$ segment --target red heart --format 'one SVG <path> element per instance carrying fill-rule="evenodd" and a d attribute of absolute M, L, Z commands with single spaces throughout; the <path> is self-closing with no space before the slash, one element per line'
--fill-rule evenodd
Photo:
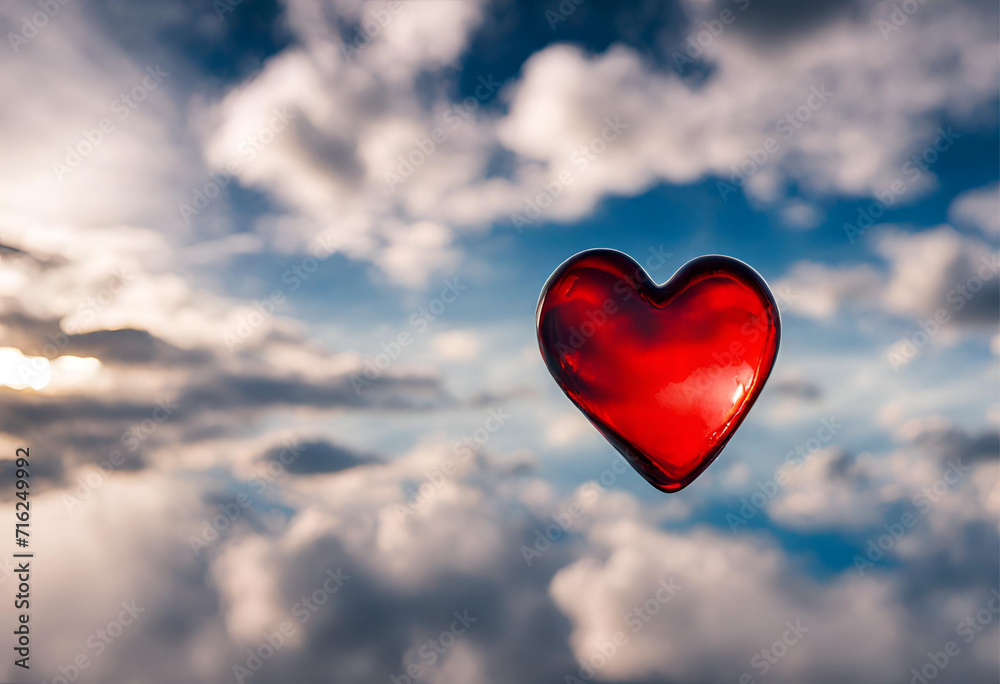
<path fill-rule="evenodd" d="M 715 460 L 757 399 L 774 364 L 781 334 L 778 308 L 764 280 L 745 263 L 726 256 L 704 256 L 688 262 L 667 283 L 658 287 L 635 261 L 620 251 L 597 249 L 583 252 L 567 260 L 550 276 L 541 293 L 536 317 L 540 349 L 550 373 L 569 398 L 647 481 L 664 492 L 676 492 L 688 485 Z"/>

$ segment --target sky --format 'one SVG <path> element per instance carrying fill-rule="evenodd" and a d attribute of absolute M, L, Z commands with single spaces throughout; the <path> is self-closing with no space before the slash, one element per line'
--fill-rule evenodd
<path fill-rule="evenodd" d="M 0 678 L 12 682 L 446 684 L 502 683 L 978 683 L 997 680 L 1000 663 L 1000 188 L 1000 12 L 994 2 L 724 0 L 519 2 L 515 0 L 175 0 L 156 3 L 12 0 L 0 6 L 0 151 L 0 500 L 12 530 L 18 447 L 31 449 L 31 671 L 16 667 L 6 636 Z M 661 283 L 693 257 L 720 253 L 746 261 L 770 283 L 782 315 L 781 350 L 761 398 L 717 461 L 686 490 L 668 495 L 651 488 L 584 419 L 547 375 L 535 340 L 535 304 L 547 276 L 574 253 L 599 246 L 627 252 Z M 13 539 L 5 540 L 0 565 L 3 630 L 15 629 Z"/>

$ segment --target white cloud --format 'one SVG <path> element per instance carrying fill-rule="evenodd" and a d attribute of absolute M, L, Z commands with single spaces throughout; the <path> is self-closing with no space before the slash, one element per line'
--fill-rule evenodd
<path fill-rule="evenodd" d="M 28 44 L 12 50 L 5 30 L 5 49 L 0 57 L 0 84 L 8 92 L 22 93 L 21 106 L 6 109 L 0 143 L 13 162 L 0 171 L 0 238 L 6 238 L 8 231 L 33 232 L 36 225 L 71 223 L 82 227 L 134 223 L 176 229 L 176 195 L 172 191 L 199 173 L 197 149 L 182 136 L 183 112 L 173 98 L 179 85 L 173 64 L 137 64 L 112 40 L 108 40 L 81 4 L 59 4 L 59 13 L 45 23 Z M 2 4 L 0 19 L 20 32 L 23 19 L 41 11 L 38 3 L 20 0 Z M 158 80 L 150 77 L 147 66 L 157 74 Z"/>
<path fill-rule="evenodd" d="M 564 447 L 586 441 L 596 433 L 595 429 L 579 411 L 571 411 L 559 414 L 546 422 L 546 444 L 555 447 Z"/>
<path fill-rule="evenodd" d="M 433 344 L 436 352 L 443 358 L 447 360 L 468 361 L 477 357 L 480 351 L 481 345 L 477 336 L 474 332 L 465 330 L 453 330 L 436 335 L 433 339 Z"/>
<path fill-rule="evenodd" d="M 965 4 L 944 12 L 929 6 L 887 41 L 868 22 L 834 19 L 781 50 L 770 50 L 735 24 L 710 49 L 711 76 L 696 88 L 674 74 L 655 69 L 630 48 L 618 44 L 595 56 L 569 45 L 551 45 L 532 55 L 501 98 L 509 105 L 506 115 L 484 110 L 475 98 L 469 107 L 450 101 L 440 67 L 456 62 L 483 13 L 476 3 L 429 2 L 413 8 L 407 4 L 355 54 L 338 51 L 335 16 L 352 23 L 386 8 L 356 2 L 292 3 L 290 23 L 304 43 L 271 59 L 261 73 L 217 103 L 206 143 L 209 161 L 219 169 L 238 152 L 239 142 L 259 129 L 274 107 L 288 107 L 295 120 L 250 164 L 238 171 L 239 182 L 264 190 L 281 202 L 279 214 L 256 225 L 280 250 L 298 249 L 320 227 L 336 227 L 344 252 L 393 272 L 395 260 L 415 261 L 414 250 L 397 233 L 421 231 L 428 221 L 440 226 L 442 244 L 457 244 L 459 235 L 522 212 L 539 196 L 546 219 L 567 221 L 584 217 L 608 194 L 637 194 L 659 182 L 685 184 L 711 174 L 729 182 L 742 165 L 757 166 L 744 187 L 756 202 L 782 202 L 789 180 L 811 195 L 870 195 L 901 178 L 908 158 L 934 140 L 938 115 L 974 125 L 977 108 L 996 97 L 999 70 L 991 55 L 995 37 Z M 805 230 L 821 220 L 814 205 L 796 199 L 780 210 L 787 225 Z M 489 160 L 500 151 L 513 152 L 509 174 L 489 176 Z M 417 78 L 421 73 L 436 85 L 418 97 Z M 427 279 L 416 272 L 398 283 L 419 288 Z M 425 265 L 428 272 L 449 268 L 451 259 Z M 913 191 L 928 187 L 930 175 L 922 174 Z M 490 74 L 481 74 L 489 94 L 496 89 Z"/>
<path fill-rule="evenodd" d="M 396 228 L 388 234 L 388 244 L 375 259 L 390 279 L 396 283 L 413 287 L 419 287 L 427 284 L 432 274 L 454 266 L 458 259 L 458 252 L 451 247 L 451 235 L 443 225 L 426 221 L 422 221 L 410 226 Z"/>
<path fill-rule="evenodd" d="M 801 468 L 789 471 L 787 484 L 782 487 L 778 496 L 768 506 L 768 514 L 781 524 L 796 529 L 821 529 L 829 527 L 840 529 L 854 529 L 871 525 L 878 520 L 882 512 L 882 495 L 870 482 L 874 474 L 869 457 L 855 458 L 839 449 L 829 448 L 810 455 Z"/>
<path fill-rule="evenodd" d="M 801 200 L 791 200 L 781 208 L 781 217 L 784 224 L 791 228 L 799 230 L 811 230 L 820 224 L 823 219 L 823 215 L 819 208 L 812 204 Z"/>
<path fill-rule="evenodd" d="M 889 278 L 881 295 L 885 306 L 891 313 L 910 316 L 925 315 L 943 307 L 955 308 L 954 313 L 965 319 L 967 311 L 987 309 L 999 300 L 992 293 L 997 290 L 998 256 L 988 245 L 976 239 L 964 237 L 948 227 L 934 229 L 914 234 L 886 230 L 877 242 L 877 252 L 892 266 Z M 957 301 L 964 301 L 959 310 Z M 984 300 L 987 306 L 979 305 Z"/>
<path fill-rule="evenodd" d="M 795 295 L 786 305 L 787 309 L 806 316 L 822 319 L 832 317 L 845 301 L 853 301 L 877 299 L 882 283 L 877 273 L 872 267 L 865 265 L 852 267 L 840 268 L 809 261 L 800 261 L 793 265 L 788 275 L 774 284 L 779 289 L 787 289 Z"/>
<path fill-rule="evenodd" d="M 801 468 L 789 472 L 788 480 L 768 505 L 768 515 L 785 527 L 806 530 L 879 530 L 881 522 L 896 523 L 904 511 L 910 513 L 917 522 L 906 527 L 906 538 L 899 548 L 907 556 L 925 555 L 929 550 L 919 545 L 931 542 L 941 547 L 948 547 L 947 532 L 971 523 L 983 523 L 1000 527 L 992 513 L 1000 496 L 1000 481 L 996 480 L 995 433 L 988 432 L 978 436 L 967 434 L 941 416 L 929 415 L 908 420 L 896 429 L 895 436 L 902 444 L 887 453 L 877 456 L 865 452 L 856 457 L 837 449 L 827 449 L 810 456 Z"/>
<path fill-rule="evenodd" d="M 785 306 L 793 312 L 818 319 L 830 318 L 844 308 L 883 312 L 902 319 L 933 317 L 939 311 L 947 313 L 947 322 L 976 323 L 994 320 L 998 303 L 997 288 L 1000 255 L 978 238 L 961 235 L 947 225 L 915 233 L 908 233 L 889 226 L 877 226 L 874 241 L 875 251 L 884 262 L 888 273 L 884 275 L 868 264 L 832 266 L 806 261 L 794 263 L 788 275 L 775 283 L 778 289 L 786 288 L 796 295 Z"/>
<path fill-rule="evenodd" d="M 651 69 L 633 50 L 618 46 L 592 57 L 572 46 L 552 46 L 531 57 L 512 93 L 510 114 L 499 122 L 499 140 L 526 159 L 544 163 L 551 175 L 570 163 L 573 153 L 599 133 L 605 118 L 619 116 L 629 129 L 558 197 L 549 213 L 553 219 L 578 218 L 605 193 L 633 194 L 661 181 L 682 185 L 710 173 L 728 179 L 744 164 L 753 169 L 747 191 L 765 202 L 781 197 L 784 179 L 799 182 L 810 193 L 860 195 L 874 193 L 901 176 L 904 161 L 936 136 L 933 127 L 924 123 L 932 112 L 943 110 L 959 118 L 996 96 L 997 65 L 986 57 L 990 50 L 970 50 L 969 45 L 992 46 L 996 39 L 970 10 L 957 7 L 946 15 L 924 7 L 924 15 L 890 40 L 844 20 L 833 21 L 781 50 L 769 50 L 732 28 L 715 42 L 710 59 L 714 69 L 707 81 L 694 90 L 676 76 Z M 768 136 L 775 141 L 770 151 L 764 149 Z"/>
<path fill-rule="evenodd" d="M 457 109 L 440 94 L 424 106 L 416 79 L 454 61 L 465 47 L 469 32 L 481 19 L 478 3 L 434 0 L 418 5 L 346 2 L 289 3 L 290 20 L 305 42 L 274 57 L 256 77 L 231 91 L 211 112 L 213 122 L 205 141 L 208 163 L 222 171 L 235 160 L 238 180 L 275 196 L 283 210 L 258 222 L 257 228 L 277 250 L 300 251 L 320 230 L 333 229 L 344 254 L 376 263 L 396 284 L 423 287 L 431 274 L 453 267 L 458 253 L 451 247 L 455 225 L 443 219 L 460 201 L 451 196 L 452 189 L 480 175 L 487 159 L 484 141 L 491 137 L 475 110 Z M 337 19 L 367 23 L 377 12 L 386 26 L 367 32 L 369 40 L 355 50 L 338 50 Z M 245 143 L 266 130 L 277 111 L 289 121 L 262 145 L 248 149 Z"/>
<path fill-rule="evenodd" d="M 1000 236 L 1000 185 L 995 183 L 989 186 L 968 191 L 960 195 L 953 200 L 948 210 L 949 220 L 958 226 L 976 228 L 988 237 L 994 239 Z"/>
<path fill-rule="evenodd" d="M 702 530 L 683 535 L 659 531 L 633 519 L 611 519 L 594 525 L 588 532 L 590 547 L 584 557 L 559 571 L 552 581 L 551 595 L 573 622 L 572 644 L 579 663 L 602 664 L 597 678 L 608 680 L 735 681 L 745 672 L 760 674 L 751 664 L 752 656 L 781 638 L 790 621 L 806 629 L 769 674 L 769 680 L 791 682 L 841 677 L 857 681 L 892 677 L 900 668 L 902 642 L 893 625 L 902 617 L 888 585 L 880 580 L 845 577 L 823 586 L 799 577 L 793 590 L 786 582 L 787 559 L 763 538 L 736 538 Z M 622 632 L 628 640 L 615 657 L 600 658 L 602 645 L 612 641 L 615 633 Z M 681 587 L 671 601 L 656 605 L 661 580 L 672 579 Z M 841 657 L 845 649 L 852 653 L 850 660 Z"/>

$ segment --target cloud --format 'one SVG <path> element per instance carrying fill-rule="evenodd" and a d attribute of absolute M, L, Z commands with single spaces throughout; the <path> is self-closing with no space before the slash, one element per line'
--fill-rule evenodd
<path fill-rule="evenodd" d="M 38 318 L 11 310 L 0 317 L 6 337 L 30 356 L 49 357 L 50 383 L 33 393 L 0 390 L 0 431 L 52 453 L 51 467 L 37 473 L 40 485 L 50 474 L 56 481 L 84 464 L 111 463 L 112 470 L 132 470 L 148 467 L 153 456 L 181 442 L 188 445 L 243 434 L 250 418 L 275 410 L 323 412 L 358 411 L 420 412 L 441 409 L 456 403 L 433 371 L 418 373 L 403 367 L 389 369 L 359 388 L 355 381 L 363 369 L 358 353 L 330 354 L 295 334 L 261 333 L 260 339 L 233 354 L 211 346 L 181 348 L 147 331 L 132 328 L 65 334 L 58 319 Z M 7 360 L 15 366 L 3 369 L 18 377 L 41 378 L 32 360 Z M 335 460 L 334 446 L 314 458 Z"/>
<path fill-rule="evenodd" d="M 779 290 L 786 289 L 795 294 L 786 305 L 786 309 L 799 314 L 819 319 L 831 318 L 845 302 L 865 301 L 872 292 L 877 292 L 882 285 L 879 275 L 871 266 L 863 265 L 844 267 L 834 267 L 811 261 L 801 261 L 794 264 L 786 277 L 776 282 L 776 286 Z"/>
<path fill-rule="evenodd" d="M 443 358 L 449 360 L 467 361 L 476 358 L 480 352 L 481 344 L 475 333 L 467 330 L 454 330 L 438 334 L 433 340 L 433 344 L 437 353 Z"/>
<path fill-rule="evenodd" d="M 797 183 L 811 195 L 867 195 L 900 178 L 905 160 L 937 135 L 926 123 L 933 109 L 960 118 L 996 97 L 996 87 L 985 78 L 996 69 L 966 49 L 968 44 L 995 45 L 995 36 L 977 27 L 978 14 L 963 6 L 946 18 L 930 9 L 888 41 L 871 28 L 867 10 L 854 18 L 831 18 L 775 50 L 773 41 L 746 40 L 741 31 L 760 10 L 752 6 L 743 14 L 733 7 L 735 31 L 724 32 L 694 59 L 679 46 L 673 59 L 683 67 L 694 60 L 708 62 L 712 71 L 696 89 L 673 73 L 661 73 L 628 48 L 617 46 L 600 55 L 589 55 L 575 47 L 556 45 L 535 54 L 525 65 L 522 78 L 512 87 L 510 113 L 498 122 L 498 134 L 504 145 L 525 159 L 544 164 L 551 176 L 572 162 L 573 154 L 599 135 L 606 119 L 618 117 L 629 128 L 555 199 L 546 216 L 559 221 L 580 218 L 605 194 L 636 194 L 659 182 L 683 184 L 715 174 L 760 201 L 773 202 L 785 196 L 785 183 Z M 825 18 L 812 11 L 802 13 L 811 20 Z M 695 22 L 689 33 L 703 29 Z"/>
<path fill-rule="evenodd" d="M 281 464 L 288 472 L 297 475 L 311 475 L 325 473 L 333 473 L 366 464 L 379 462 L 375 457 L 321 440 L 305 442 L 296 446 L 294 453 L 283 446 L 272 447 L 262 457 L 265 462 Z"/>
<path fill-rule="evenodd" d="M 483 19 L 477 3 L 433 2 L 418 13 L 404 4 L 397 12 L 357 3 L 326 3 L 318 8 L 295 2 L 289 4 L 289 25 L 303 42 L 271 59 L 261 73 L 234 89 L 212 107 L 204 145 L 209 165 L 220 171 L 236 160 L 235 176 L 242 185 L 263 190 L 277 202 L 274 213 L 257 221 L 254 229 L 278 250 L 300 251 L 320 226 L 336 225 L 343 254 L 375 263 L 399 285 L 422 288 L 432 273 L 454 267 L 464 235 L 543 206 L 544 220 L 571 221 L 587 216 L 606 195 L 636 195 L 659 183 L 686 184 L 713 175 L 729 185 L 720 198 L 743 189 L 756 203 L 776 204 L 787 226 L 808 230 L 822 219 L 812 198 L 872 195 L 899 179 L 910 158 L 934 141 L 939 119 L 979 127 L 978 113 L 996 99 L 998 67 L 987 55 L 996 41 L 973 7 L 962 3 L 946 13 L 927 6 L 888 41 L 875 28 L 880 7 L 845 2 L 794 12 L 780 2 L 736 10 L 734 23 L 695 58 L 686 54 L 686 42 L 662 57 L 682 72 L 667 72 L 620 43 L 597 55 L 571 45 L 552 44 L 529 56 L 516 80 L 501 89 L 491 74 L 481 74 L 475 97 L 453 102 L 444 65 L 455 65 Z M 291 120 L 250 155 L 246 143 L 268 128 L 277 111 Z M 411 49 L 428 29 L 428 16 L 453 29 L 446 41 L 437 27 L 434 48 Z M 384 29 L 360 33 L 367 39 L 354 51 L 355 27 L 368 25 L 377 11 L 386 12 Z M 695 36 L 717 7 L 693 8 L 688 32 Z M 683 73 L 695 60 L 706 67 L 706 77 L 695 85 Z M 929 188 L 933 176 L 922 172 L 915 191 Z M 807 198 L 789 199 L 791 186 L 798 186 Z M 334 47 L 346 32 L 350 50 Z"/>
<path fill-rule="evenodd" d="M 423 221 L 409 226 L 401 227 L 389 235 L 389 243 L 376 260 L 392 281 L 413 287 L 420 287 L 427 284 L 432 274 L 454 266 L 457 261 L 458 253 L 451 246 L 452 237 L 447 229 L 439 224 Z"/>
<path fill-rule="evenodd" d="M 880 580 L 844 577 L 820 586 L 800 576 L 788 584 L 787 559 L 763 539 L 736 539 L 705 530 L 679 535 L 655 530 L 637 521 L 612 519 L 595 525 L 589 532 L 590 548 L 583 558 L 562 569 L 553 580 L 550 594 L 573 621 L 572 641 L 578 662 L 596 665 L 601 679 L 609 681 L 737 681 L 744 673 L 761 674 L 753 657 L 786 635 L 790 641 L 781 660 L 768 669 L 774 681 L 842 681 L 846 676 L 855 681 L 887 681 L 902 668 L 901 643 L 892 625 L 902 616 L 888 586 Z M 673 580 L 680 587 L 675 597 L 661 605 L 657 591 L 663 581 Z M 628 639 L 616 656 L 608 656 L 607 643 L 613 643 L 616 632 Z M 849 660 L 841 657 L 845 650 L 853 654 Z M 789 625 L 796 625 L 798 632 L 788 633 Z"/>
<path fill-rule="evenodd" d="M 0 142 L 19 162 L 0 173 L 0 200 L 5 208 L 0 220 L 0 232 L 32 232 L 38 227 L 68 223 L 85 226 L 141 224 L 176 228 L 173 193 L 164 190 L 198 175 L 199 161 L 196 147 L 183 136 L 184 112 L 171 95 L 180 85 L 172 64 L 134 62 L 115 40 L 110 38 L 86 7 L 65 4 L 15 52 L 10 44 L 10 35 L 20 35 L 27 20 L 40 10 L 36 3 L 22 0 L 5 4 L 0 13 L 7 49 L 3 57 L 2 86 L 12 92 L 27 92 L 42 73 L 48 74 L 46 90 L 32 93 L 29 106 L 5 113 Z M 107 201 L 109 189 L 113 189 L 115 201 Z"/>
<path fill-rule="evenodd" d="M 986 244 L 975 239 L 964 237 L 947 227 L 914 234 L 886 231 L 876 245 L 878 253 L 891 264 L 891 273 L 881 297 L 888 311 L 900 315 L 929 315 L 942 308 L 951 309 L 955 321 L 965 323 L 991 323 L 996 321 L 1000 307 L 1000 288 L 998 276 L 1000 269 L 1000 255 Z"/>
<path fill-rule="evenodd" d="M 204 350 L 187 350 L 176 347 L 157 338 L 146 330 L 124 329 L 102 330 L 70 336 L 67 351 L 80 355 L 97 357 L 109 363 L 126 364 L 150 364 L 160 366 L 205 365 L 211 358 L 211 354 Z"/>
<path fill-rule="evenodd" d="M 899 433 L 907 442 L 923 444 L 929 450 L 939 453 L 942 466 L 953 460 L 960 460 L 968 463 L 996 461 L 1000 455 L 1000 434 L 994 431 L 971 434 L 942 418 L 927 418 L 910 420 L 900 428 Z"/>
<path fill-rule="evenodd" d="M 596 434 L 594 426 L 579 412 L 574 410 L 569 412 L 562 413 L 546 421 L 546 444 L 555 447 L 565 447 L 587 441 Z"/>
<path fill-rule="evenodd" d="M 792 200 L 783 206 L 781 210 L 781 216 L 783 223 L 791 228 L 799 230 L 809 230 L 814 228 L 822 222 L 823 218 L 823 214 L 815 205 L 799 200 Z"/>
<path fill-rule="evenodd" d="M 14 160 L 0 192 L 0 322 L 6 345 L 52 359 L 53 384 L 37 392 L 0 390 L 0 452 L 31 443 L 39 556 L 53 562 L 37 575 L 40 675 L 51 678 L 86 654 L 88 675 L 100 681 L 224 681 L 287 620 L 296 628 L 251 681 L 387 681 L 417 666 L 427 682 L 555 682 L 594 664 L 618 629 L 629 638 L 596 678 L 620 683 L 735 681 L 798 619 L 810 629 L 767 676 L 771 681 L 902 681 L 995 587 L 999 508 L 996 431 L 939 419 L 908 423 L 885 454 L 820 451 L 772 503 L 759 529 L 736 535 L 713 523 L 697 498 L 648 501 L 624 492 L 640 479 L 630 473 L 605 492 L 579 483 L 581 470 L 552 474 L 528 453 L 532 438 L 574 454 L 574 468 L 587 468 L 585 441 L 599 438 L 582 417 L 533 387 L 541 372 L 528 324 L 433 331 L 428 365 L 395 365 L 358 392 L 351 380 L 363 367 L 354 320 L 300 318 L 292 305 L 267 314 L 235 293 L 284 285 L 270 266 L 311 247 L 319 231 L 333 233 L 339 253 L 375 266 L 395 285 L 419 290 L 437 273 L 461 267 L 464 244 L 521 209 L 562 169 L 574 175 L 545 214 L 558 222 L 587 216 L 604 197 L 713 176 L 726 180 L 821 86 L 833 92 L 744 186 L 751 199 L 805 229 L 826 197 L 879 190 L 945 118 L 973 128 L 997 92 L 994 27 L 966 4 L 940 9 L 928 5 L 886 41 L 873 24 L 877 8 L 836 2 L 814 11 L 761 1 L 705 53 L 703 80 L 666 71 L 637 49 L 619 44 L 600 53 L 558 43 L 536 51 L 515 80 L 503 86 L 462 59 L 486 13 L 481 2 L 403 3 L 399 15 L 380 3 L 289 1 L 284 19 L 295 40 L 269 58 L 270 37 L 248 49 L 250 58 L 219 77 L 191 81 L 192 59 L 160 65 L 171 74 L 62 182 L 51 170 L 143 76 L 141 57 L 172 54 L 148 32 L 171 34 L 197 15 L 193 45 L 232 47 L 232 36 L 263 9 L 240 6 L 222 24 L 205 8 L 163 6 L 152 15 L 66 4 L 22 53 L 4 52 L 0 81 L 25 97 L 6 113 L 0 141 Z M 878 226 L 872 263 L 799 263 L 786 279 L 806 315 L 823 318 L 867 312 L 910 322 L 940 308 L 994 251 L 979 238 L 941 227 L 911 235 Z M 794 378 L 772 385 L 776 397 L 874 415 L 887 401 L 902 402 L 893 424 L 930 405 L 954 413 L 978 402 L 991 376 L 968 364 L 926 383 L 878 372 L 871 345 L 809 356 L 789 346 L 800 367 L 837 380 L 820 387 Z M 934 488 L 957 457 L 972 467 L 881 565 L 862 577 L 848 557 L 914 497 Z M 496 403 L 518 399 L 537 423 L 489 444 L 490 457 L 455 450 L 452 410 Z M 996 671 L 996 630 L 991 627 L 948 671 L 948 681 L 977 683 Z M 232 175 L 227 192 L 184 225 L 177 208 L 212 172 Z M 88 642 L 134 599 L 144 612 L 99 655 Z M 480 377 L 463 377 L 459 401 L 435 362 L 489 358 Z M 954 315 L 959 324 L 995 322 L 995 301 L 986 289 Z M 295 613 L 341 568 L 350 578 L 302 623 Z M 982 199 L 958 198 L 951 217 L 961 228 L 985 226 Z M 451 631 L 456 612 L 476 618 L 436 659 L 423 647 Z M 727 497 L 754 480 L 746 463 L 736 463 L 724 477 Z M 39 6 L 29 1 L 5 4 L 0 20 L 14 28 Z M 353 53 L 340 47 L 384 12 L 390 19 Z M 723 6 L 687 1 L 691 33 Z M 602 151 L 581 170 L 572 156 L 607 130 Z M 276 443 L 303 435 L 304 451 L 288 465 Z M 68 382 L 82 356 L 99 360 L 85 383 Z M 880 428 L 858 419 L 852 440 L 882 439 Z M 259 491 L 253 475 L 278 462 L 285 470 Z M 634 633 L 628 619 L 652 600 L 657 612 Z M 788 433 L 744 434 L 761 451 Z M 666 576 L 682 587 L 667 604 L 656 597 Z M 11 492 L 12 461 L 0 460 L 0 492 Z M 577 514 L 571 504 L 594 490 L 600 495 Z M 455 94 L 473 81 L 473 104 Z M 524 549 L 545 547 L 529 566 Z M 803 543 L 803 530 L 829 532 Z M 788 201 L 789 183 L 807 196 Z M 528 345 L 531 362 L 513 356 Z"/>
<path fill-rule="evenodd" d="M 770 391 L 782 397 L 810 401 L 816 401 L 822 397 L 823 391 L 821 386 L 813 382 L 797 378 L 788 378 L 779 380 L 768 385 Z"/>
<path fill-rule="evenodd" d="M 41 674 L 85 651 L 99 677 L 121 680 L 156 662 L 164 665 L 144 673 L 155 683 L 165 673 L 220 682 L 287 623 L 291 629 L 253 679 L 264 683 L 309 678 L 334 666 L 344 682 L 388 680 L 412 667 L 428 682 L 555 681 L 594 665 L 603 681 L 625 682 L 735 680 L 744 672 L 757 672 L 750 660 L 794 625 L 802 631 L 770 676 L 776 681 L 895 681 L 919 648 L 907 646 L 915 624 L 909 607 L 885 577 L 847 574 L 820 583 L 770 539 L 700 528 L 677 533 L 656 528 L 632 496 L 607 490 L 581 499 L 583 488 L 566 499 L 555 498 L 544 482 L 494 468 L 487 459 L 473 458 L 442 478 L 427 475 L 455 456 L 429 442 L 383 464 L 362 464 L 318 477 L 279 479 L 266 494 L 240 506 L 229 483 L 213 484 L 149 473 L 108 480 L 96 494 L 102 500 L 68 512 L 56 491 L 38 497 L 37 523 L 59 533 L 41 540 L 39 550 L 54 560 L 72 557 L 74 574 L 103 571 L 73 613 L 64 613 L 58 627 L 37 636 L 50 657 Z M 145 613 L 99 658 L 79 638 L 116 617 L 118 603 L 134 599 Z M 584 502 L 582 513 L 571 517 L 568 533 L 526 564 L 523 549 L 564 516 L 573 500 Z M 59 572 L 38 577 L 37 591 L 60 600 L 72 586 Z M 956 669 L 956 682 L 972 681 L 990 666 L 971 661 Z M 216 535 L 194 554 L 190 542 L 215 526 Z M 615 657 L 606 654 L 617 630 L 628 636 Z M 669 599 L 661 590 L 664 580 L 676 587 Z M 97 547 L 94 535 L 101 534 L 100 555 L 81 551 Z M 920 627 L 921 639 L 937 637 Z M 456 613 L 467 620 L 456 628 Z"/>
<path fill-rule="evenodd" d="M 995 183 L 989 186 L 965 192 L 954 199 L 948 209 L 949 221 L 961 227 L 969 227 L 977 229 L 989 238 L 995 238 L 1000 235 L 1000 184 Z"/>
<path fill-rule="evenodd" d="M 797 529 L 822 529 L 827 526 L 842 529 L 856 529 L 870 526 L 885 511 L 881 494 L 875 485 L 873 467 L 868 457 L 862 458 L 835 448 L 829 448 L 811 455 L 790 478 L 790 482 L 768 506 L 768 514 L 780 524 Z"/>
<path fill-rule="evenodd" d="M 880 458 L 866 452 L 856 456 L 837 449 L 826 449 L 810 456 L 801 468 L 791 472 L 788 482 L 768 505 L 768 515 L 781 525 L 796 529 L 876 530 L 883 520 L 895 521 L 900 515 L 891 513 L 901 506 L 920 519 L 933 520 L 941 515 L 936 510 L 945 508 L 962 509 L 962 524 L 975 521 L 997 527 L 987 516 L 994 503 L 996 483 L 988 484 L 990 474 L 997 468 L 1000 451 L 1000 439 L 995 431 L 971 434 L 942 418 L 933 416 L 909 420 L 897 432 L 904 444 Z"/>
<path fill-rule="evenodd" d="M 882 260 L 887 271 L 884 275 L 868 264 L 833 266 L 806 261 L 794 263 L 788 275 L 776 283 L 779 289 L 786 288 L 795 294 L 786 307 L 792 312 L 818 319 L 830 318 L 843 308 L 883 312 L 902 320 L 933 317 L 940 311 L 947 315 L 947 321 L 959 324 L 984 324 L 996 322 L 1000 301 L 998 254 L 978 238 L 961 235 L 948 225 L 913 233 L 881 225 L 874 236 L 874 251 Z"/>
<path fill-rule="evenodd" d="M 321 227 L 336 225 L 340 251 L 349 256 L 374 262 L 397 284 L 423 287 L 431 273 L 453 267 L 457 253 L 450 248 L 455 226 L 443 220 L 448 192 L 463 179 L 479 176 L 488 158 L 480 138 L 490 138 L 481 122 L 434 91 L 426 99 L 417 86 L 418 77 L 432 78 L 441 67 L 455 63 L 480 17 L 478 2 L 436 2 L 387 6 L 353 2 L 289 3 L 287 21 L 303 42 L 271 59 L 260 74 L 234 89 L 211 109 L 212 122 L 205 141 L 207 160 L 219 171 L 232 164 L 240 184 L 265 190 L 279 201 L 283 211 L 258 222 L 257 230 L 281 251 L 299 251 Z M 349 39 L 339 50 L 341 29 Z M 286 123 L 272 126 L 277 112 Z"/>

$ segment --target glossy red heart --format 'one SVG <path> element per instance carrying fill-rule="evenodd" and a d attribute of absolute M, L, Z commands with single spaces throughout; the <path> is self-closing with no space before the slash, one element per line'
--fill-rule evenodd
<path fill-rule="evenodd" d="M 763 279 L 745 263 L 725 256 L 704 256 L 688 262 L 662 286 L 656 285 L 636 262 L 620 251 L 597 249 L 579 253 L 561 265 L 547 281 L 541 293 L 536 317 L 539 346 L 549 371 L 569 398 L 647 481 L 664 492 L 676 492 L 688 485 L 715 460 L 757 399 L 775 362 L 780 338 L 780 318 L 775 300 Z"/>

